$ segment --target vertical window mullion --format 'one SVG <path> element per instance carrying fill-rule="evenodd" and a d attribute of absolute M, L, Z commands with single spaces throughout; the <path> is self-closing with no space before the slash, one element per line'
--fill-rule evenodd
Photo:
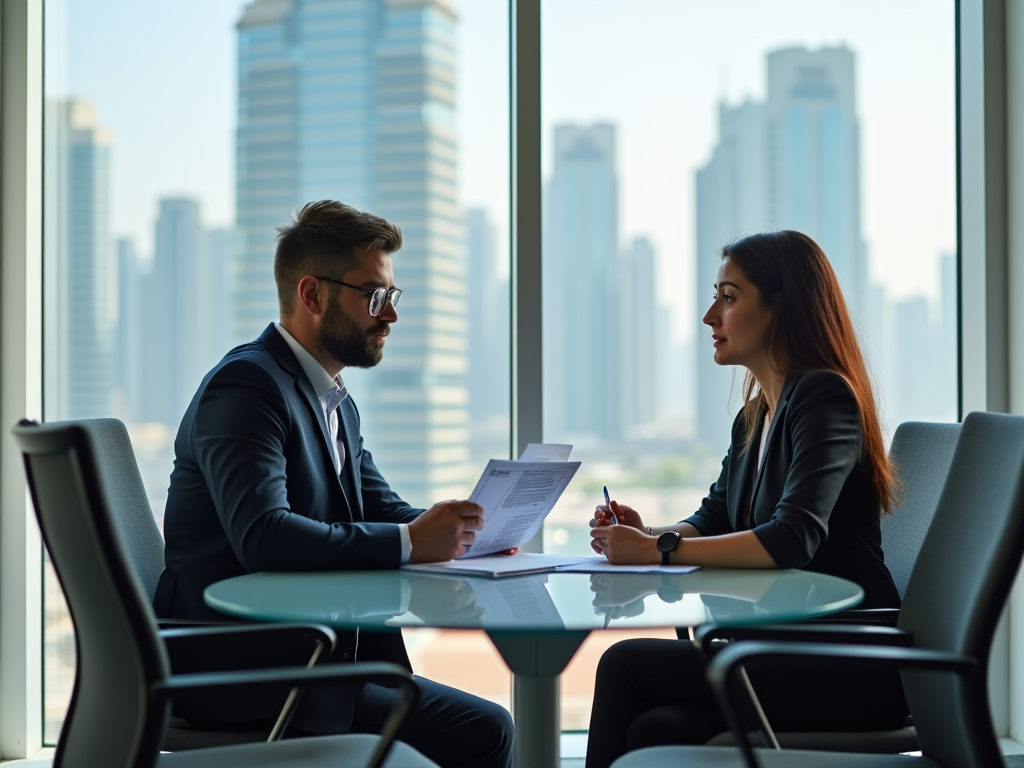
<path fill-rule="evenodd" d="M 9 427 L 25 416 L 40 417 L 42 409 L 42 290 L 41 273 L 42 221 L 42 0 L 4 0 L 0 20 L 0 204 L 0 426 L 0 672 L 0 755 L 6 758 L 28 757 L 41 747 L 42 734 L 42 549 L 26 488 L 22 460 L 10 434 Z"/>

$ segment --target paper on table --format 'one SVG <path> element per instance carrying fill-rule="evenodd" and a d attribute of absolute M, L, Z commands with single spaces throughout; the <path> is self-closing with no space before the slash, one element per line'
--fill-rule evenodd
<path fill-rule="evenodd" d="M 503 555 L 493 555 L 426 564 L 407 564 L 400 567 L 404 570 L 419 571 L 433 573 L 486 576 L 494 578 L 513 575 L 550 572 L 561 566 L 578 563 L 591 559 L 587 557 L 546 555 L 537 553 L 521 553 L 513 556 Z"/>
<path fill-rule="evenodd" d="M 573 446 L 570 444 L 544 444 L 530 443 L 525 449 L 519 459 L 521 461 L 567 461 L 571 452 Z"/>
<path fill-rule="evenodd" d="M 633 565 L 616 565 L 609 563 L 605 557 L 594 557 L 582 562 L 558 567 L 557 572 L 586 573 L 637 573 L 684 574 L 697 570 L 701 566 L 687 565 L 666 565 L 655 564 Z"/>
<path fill-rule="evenodd" d="M 475 542 L 462 557 L 474 557 L 497 553 L 526 542 L 536 533 L 580 466 L 580 462 L 490 460 L 469 500 L 480 504 L 484 511 L 484 528 L 477 532 Z"/>

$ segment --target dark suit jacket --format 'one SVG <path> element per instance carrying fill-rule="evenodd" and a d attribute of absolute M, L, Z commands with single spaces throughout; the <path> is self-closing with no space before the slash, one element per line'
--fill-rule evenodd
<path fill-rule="evenodd" d="M 870 466 L 866 460 L 859 409 L 846 380 L 832 371 L 816 371 L 786 380 L 765 444 L 763 462 L 756 472 L 762 425 L 758 429 L 748 449 L 743 450 L 747 428 L 741 411 L 734 422 L 731 445 L 723 463 L 722 473 L 697 512 L 686 520 L 704 536 L 719 535 L 745 529 L 749 509 L 749 526 L 780 568 L 800 568 L 850 579 L 866 590 L 862 608 L 899 607 L 901 600 L 882 556 L 880 526 L 880 503 L 871 483 Z"/>
<path fill-rule="evenodd" d="M 339 434 L 347 456 L 340 476 L 336 473 L 328 429 L 320 402 L 294 354 L 272 323 L 256 341 L 233 349 L 203 380 L 182 420 L 175 442 L 175 458 L 164 519 L 165 565 L 153 601 L 158 618 L 225 618 L 205 605 L 202 591 L 216 581 L 256 571 L 357 570 L 398 568 L 402 555 L 398 523 L 411 521 L 422 511 L 408 506 L 390 488 L 363 447 L 358 411 L 350 396 L 339 405 Z M 399 632 L 389 634 L 363 633 L 358 640 L 359 660 L 388 660 L 410 666 Z M 334 659 L 342 661 L 355 657 L 357 633 L 340 631 Z M 394 602 L 397 613 L 401 597 L 396 593 Z"/>

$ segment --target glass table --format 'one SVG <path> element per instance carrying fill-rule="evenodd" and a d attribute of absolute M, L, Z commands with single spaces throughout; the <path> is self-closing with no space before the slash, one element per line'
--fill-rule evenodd
<path fill-rule="evenodd" d="M 687 574 L 589 574 L 551 573 L 496 579 L 395 571 L 287 573 L 255 573 L 218 582 L 205 590 L 205 601 L 211 607 L 228 615 L 259 621 L 321 623 L 335 628 L 384 630 L 411 627 L 485 630 L 513 674 L 512 710 L 516 728 L 516 763 L 518 767 L 553 768 L 559 764 L 559 676 L 591 630 L 630 628 L 692 627 L 703 624 L 744 625 L 789 621 L 826 615 L 856 606 L 864 598 L 860 586 L 836 577 L 796 570 L 772 571 L 703 569 Z"/>

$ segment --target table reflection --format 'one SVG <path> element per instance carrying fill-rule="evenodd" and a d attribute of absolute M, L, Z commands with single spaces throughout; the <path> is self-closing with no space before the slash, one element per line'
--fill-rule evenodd
<path fill-rule="evenodd" d="M 318 621 L 338 628 L 423 626 L 545 632 L 625 627 L 690 626 L 706 622 L 739 623 L 790 620 L 854 607 L 863 595 L 854 584 L 832 577 L 800 571 L 732 571 L 707 569 L 685 574 L 540 574 L 495 579 L 398 571 L 314 573 L 259 573 L 227 580 L 207 589 L 207 601 L 212 607 L 232 615 L 271 621 Z"/>

